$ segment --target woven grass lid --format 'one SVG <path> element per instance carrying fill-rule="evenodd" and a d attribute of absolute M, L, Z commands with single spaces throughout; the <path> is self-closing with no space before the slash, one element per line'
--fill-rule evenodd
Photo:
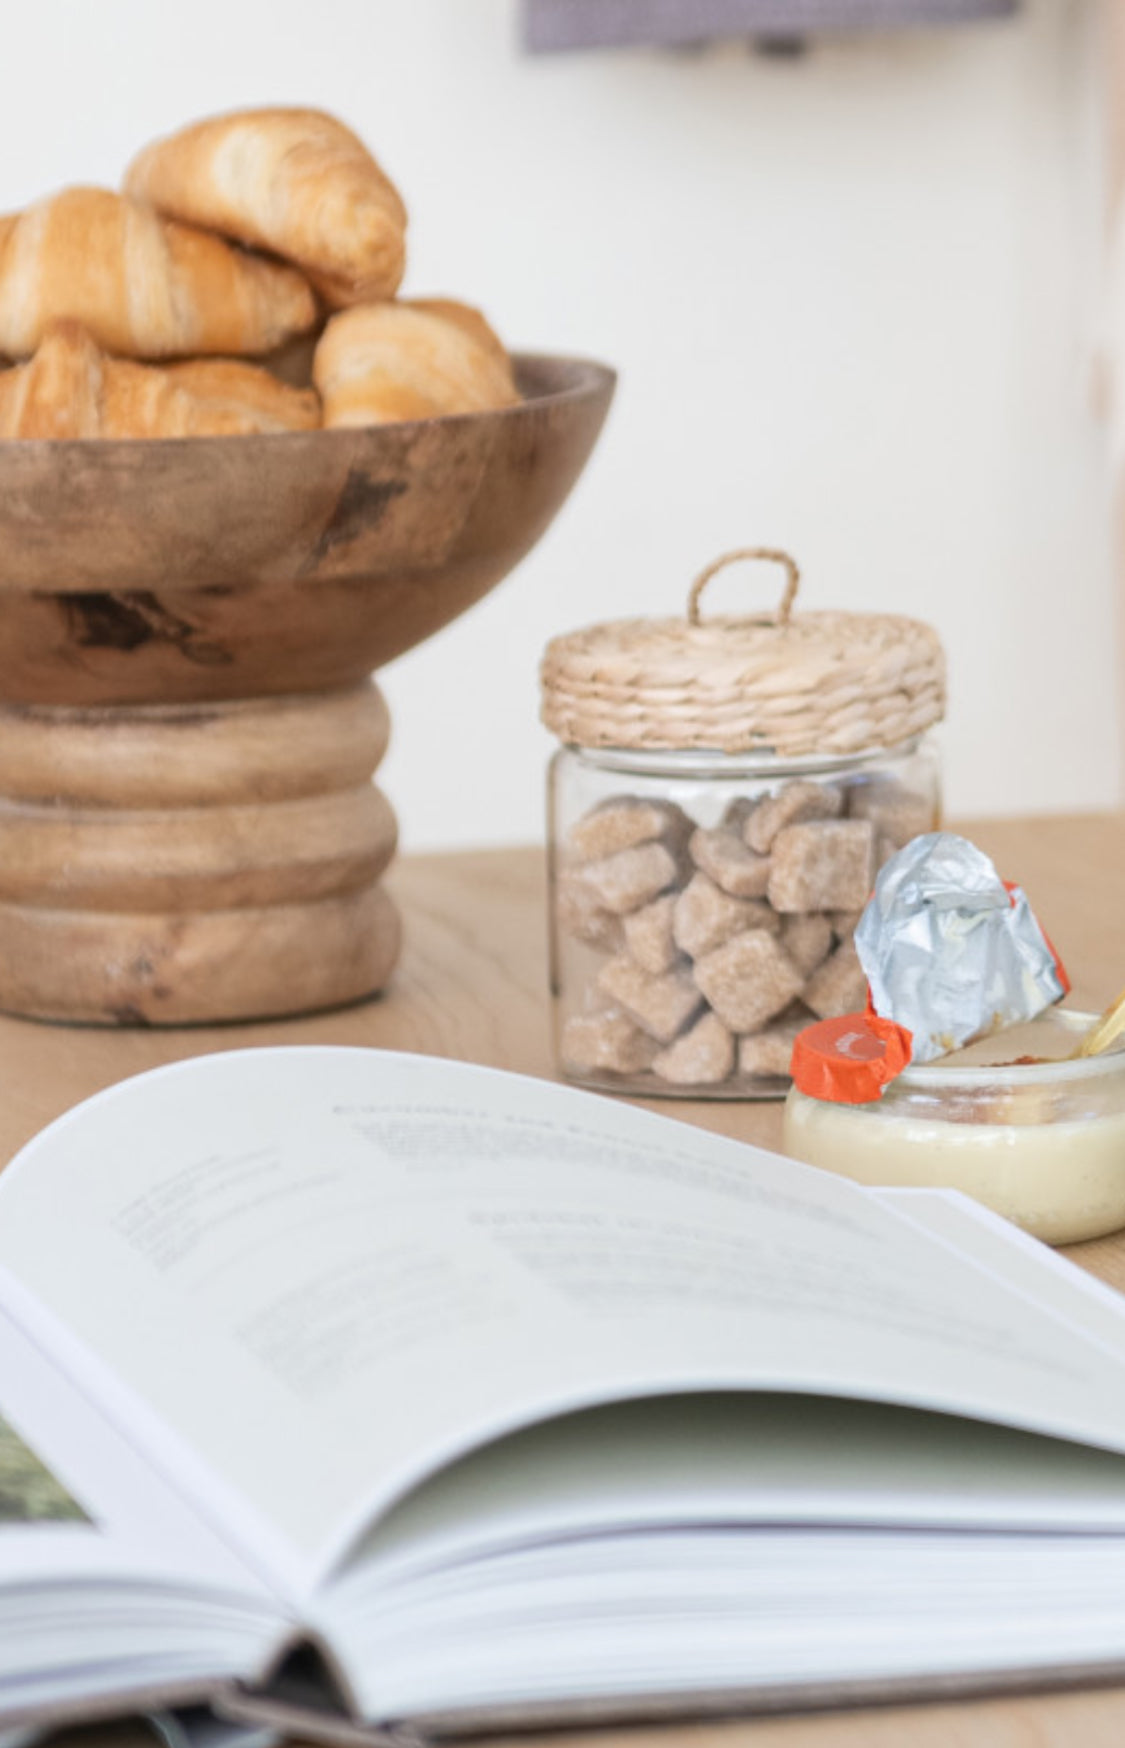
<path fill-rule="evenodd" d="M 798 566 L 787 553 L 767 548 L 748 548 L 725 554 L 704 570 L 691 587 L 685 618 L 623 620 L 595 625 L 551 640 L 541 663 L 542 720 L 562 741 L 579 746 L 642 749 L 712 749 L 730 753 L 758 750 L 788 757 L 847 753 L 900 745 L 941 719 L 945 704 L 945 662 L 938 634 L 924 622 L 898 615 L 822 611 L 793 614 L 799 579 Z M 767 559 L 784 567 L 787 581 L 777 611 L 764 616 L 700 618 L 700 597 L 716 572 L 740 559 Z"/>

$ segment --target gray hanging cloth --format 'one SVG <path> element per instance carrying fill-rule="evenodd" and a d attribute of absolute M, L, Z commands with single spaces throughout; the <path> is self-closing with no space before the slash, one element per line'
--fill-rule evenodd
<path fill-rule="evenodd" d="M 819 33 L 912 26 L 950 25 L 1007 15 L 1015 12 L 1019 0 L 523 0 L 523 41 L 527 50 L 541 52 L 639 44 L 682 45 L 723 37 L 794 39 Z"/>

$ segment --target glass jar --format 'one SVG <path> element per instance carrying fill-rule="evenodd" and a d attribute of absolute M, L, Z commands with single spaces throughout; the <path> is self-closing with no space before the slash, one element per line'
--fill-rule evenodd
<path fill-rule="evenodd" d="M 620 1092 L 737 1098 L 781 1096 L 786 1091 L 793 1037 L 806 1024 L 863 1006 L 867 988 L 851 938 L 877 866 L 909 838 L 940 824 L 940 766 L 932 735 L 900 747 L 835 758 L 805 759 L 564 747 L 553 756 L 549 772 L 549 866 L 551 973 L 557 1063 L 565 1076 L 586 1085 Z M 782 850 L 798 843 L 808 870 L 796 862 L 790 882 L 817 883 L 817 891 L 771 892 L 768 862 L 745 842 L 747 822 L 767 798 L 780 816 L 796 804 L 801 830 L 782 840 Z M 821 839 L 830 839 L 830 870 L 807 866 Z M 848 822 L 842 856 L 836 824 Z"/>
<path fill-rule="evenodd" d="M 1096 1237 L 1125 1226 L 1125 1041 L 1100 1056 L 1068 1060 L 1068 1054 L 1094 1023 L 1096 1015 L 1055 1008 L 1029 1022 L 923 1066 L 906 1068 L 871 1104 L 839 1104 L 790 1089 L 784 1117 L 784 1149 L 794 1158 L 870 1185 L 948 1188 L 963 1191 L 1049 1244 L 1066 1244 Z"/>
<path fill-rule="evenodd" d="M 879 867 L 903 842 L 940 825 L 940 762 L 930 726 L 942 713 L 941 648 L 930 628 L 898 617 L 849 614 L 789 615 L 797 570 L 788 556 L 754 550 L 718 561 L 694 584 L 686 621 L 624 621 L 554 640 L 543 659 L 544 719 L 565 741 L 550 763 L 548 793 L 551 983 L 558 1068 L 567 1078 L 597 1089 L 637 1094 L 729 1098 L 779 1097 L 786 1091 L 793 1037 L 813 1020 L 862 1007 L 867 988 L 851 938 Z M 788 592 L 776 617 L 699 622 L 698 593 L 720 565 L 741 556 L 770 556 L 790 567 Z M 888 735 L 883 743 L 859 739 L 864 732 Z"/>

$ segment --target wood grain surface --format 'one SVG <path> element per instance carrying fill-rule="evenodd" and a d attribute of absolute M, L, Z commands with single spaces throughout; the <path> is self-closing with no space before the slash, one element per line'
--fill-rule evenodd
<path fill-rule="evenodd" d="M 177 1030 L 112 1032 L 0 1018 L 0 1157 L 5 1159 L 45 1123 L 87 1094 L 132 1073 L 188 1055 L 274 1043 L 345 1043 L 449 1056 L 544 1076 L 553 1075 L 546 984 L 545 872 L 543 852 L 528 849 L 404 857 L 386 881 L 404 917 L 405 945 L 397 971 L 384 995 L 346 1010 L 287 1021 Z M 519 1748 L 899 1748 L 1116 1748 L 1125 1740 L 1125 1685 L 1111 1687 L 793 1716 L 572 1733 L 523 1739 Z M 995 859 L 1001 874 L 1022 884 L 1071 973 L 1074 1004 L 1101 1008 L 1125 985 L 1125 813 L 1109 816 L 972 822 L 960 827 Z M 774 1146 L 780 1134 L 780 1106 L 667 1099 L 658 1106 L 671 1117 Z M 1073 1248 L 1074 1260 L 1125 1289 L 1125 1234 Z M 132 1748 L 124 1728 L 98 1731 L 98 1748 Z M 71 1732 L 66 1748 L 80 1748 L 83 1736 Z"/>
<path fill-rule="evenodd" d="M 373 680 L 321 694 L 147 706 L 0 706 L 0 1010 L 24 1017 L 115 1025 L 161 1025 L 288 1015 L 351 1002 L 383 987 L 396 961 L 400 930 L 394 904 L 378 884 L 396 848 L 398 822 L 372 776 L 387 743 L 390 717 Z"/>
<path fill-rule="evenodd" d="M 85 705 L 251 698 L 346 686 L 425 639 L 484 596 L 531 549 L 564 501 L 592 451 L 613 394 L 614 372 L 590 361 L 526 355 L 515 360 L 523 401 L 512 407 L 425 421 L 264 435 L 121 441 L 0 442 L 0 699 L 10 703 Z"/>

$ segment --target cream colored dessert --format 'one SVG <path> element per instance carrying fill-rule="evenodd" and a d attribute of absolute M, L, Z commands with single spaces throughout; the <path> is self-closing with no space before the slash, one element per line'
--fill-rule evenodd
<path fill-rule="evenodd" d="M 900 1076 L 878 1101 L 865 1105 L 834 1104 L 791 1090 L 785 1110 L 784 1148 L 792 1157 L 870 1185 L 944 1187 L 963 1191 L 1048 1243 L 1063 1244 L 1095 1237 L 1125 1226 L 1125 1054 L 1119 1051 L 1083 1061 L 1062 1060 L 1094 1016 L 1056 1012 Z M 1025 1055 L 1048 1060 L 1020 1062 Z"/>

